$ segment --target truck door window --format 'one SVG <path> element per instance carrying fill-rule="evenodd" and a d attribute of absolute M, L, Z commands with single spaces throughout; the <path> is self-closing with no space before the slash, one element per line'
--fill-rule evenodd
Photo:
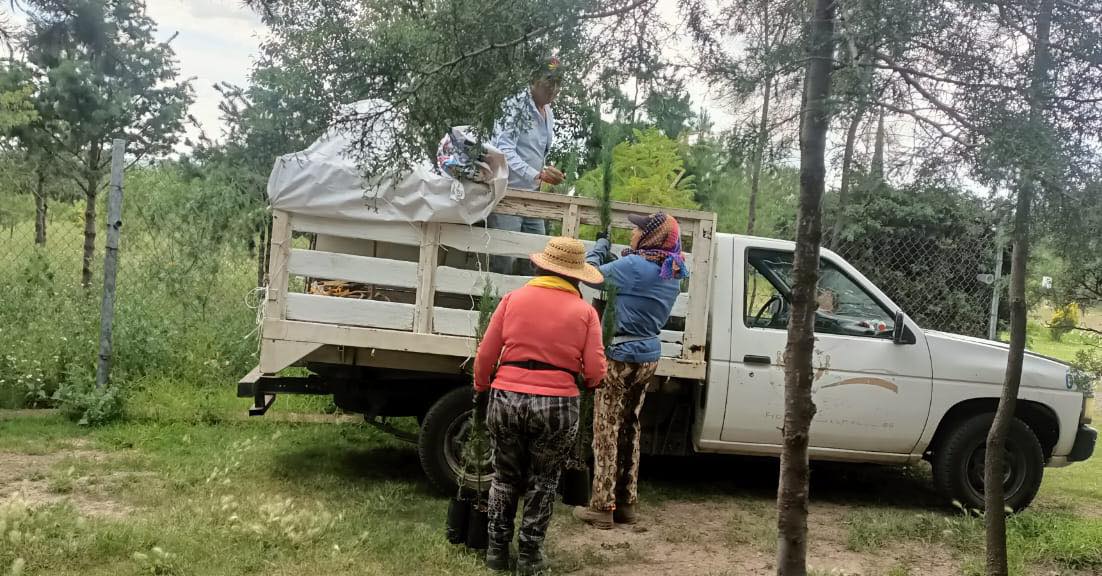
<path fill-rule="evenodd" d="M 745 324 L 750 327 L 771 328 L 785 328 L 787 321 L 787 301 L 784 296 L 777 288 L 775 284 L 768 279 L 753 266 L 748 263 L 745 276 Z"/>
<path fill-rule="evenodd" d="M 821 333 L 880 338 L 891 338 L 895 317 L 863 288 L 832 263 L 822 259 L 816 300 L 818 305 L 814 331 Z M 792 265 L 792 253 L 752 250 L 748 254 L 746 270 L 746 325 L 752 327 L 782 329 L 786 327 L 789 307 Z"/>

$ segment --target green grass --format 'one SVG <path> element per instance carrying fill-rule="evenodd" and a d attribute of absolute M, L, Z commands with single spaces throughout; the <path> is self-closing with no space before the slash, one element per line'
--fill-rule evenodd
<path fill-rule="evenodd" d="M 444 542 L 443 527 L 447 500 L 428 488 L 414 449 L 358 423 L 294 423 L 280 420 L 287 412 L 320 412 L 327 407 L 315 400 L 278 401 L 267 418 L 242 417 L 245 401 L 233 398 L 229 386 L 210 396 L 202 386 L 159 380 L 134 393 L 126 421 L 94 429 L 74 425 L 59 416 L 21 416 L 0 421 L 0 454 L 32 455 L 50 460 L 41 470 L 23 470 L 34 491 L 54 502 L 23 507 L 16 499 L 0 505 L 5 537 L 0 540 L 0 572 L 21 558 L 27 575 L 431 574 L 486 575 L 478 556 Z M 873 558 L 906 543 L 921 550 L 944 549 L 960 562 L 964 574 L 982 572 L 983 520 L 936 508 L 921 470 L 834 467 L 813 471 L 812 540 L 821 540 L 818 505 L 841 511 L 839 547 Z M 641 493 L 649 510 L 666 505 L 697 505 L 701 515 L 729 514 L 714 542 L 729 549 L 775 554 L 775 461 L 711 458 L 685 461 L 650 460 Z M 1010 520 L 1009 540 L 1014 574 L 1051 573 L 1088 575 L 1102 570 L 1102 457 L 1048 472 L 1035 506 Z M 556 573 L 596 573 L 612 565 L 647 566 L 647 549 L 610 551 L 594 543 L 569 549 L 557 548 L 554 541 L 585 529 L 573 524 L 560 508 L 551 535 Z M 888 574 L 924 574 L 920 554 L 887 564 Z M 664 536 L 670 545 L 691 546 L 696 543 L 675 533 Z M 88 503 L 110 502 L 106 516 L 86 509 Z"/>
<path fill-rule="evenodd" d="M 1063 468 L 1047 469 L 1040 493 L 1031 508 L 1010 518 L 1008 524 L 1008 548 L 1012 574 L 1049 573 L 1066 574 L 1102 574 L 1102 454 L 1097 453 L 1091 460 Z M 899 542 L 915 543 L 924 548 L 943 545 L 962 560 L 964 574 L 983 575 L 984 531 L 983 519 L 974 515 L 945 513 L 935 510 L 908 510 L 895 506 L 853 506 L 846 516 L 846 547 L 855 552 L 875 554 Z"/>
<path fill-rule="evenodd" d="M 1095 348 L 1102 348 L 1102 339 L 1094 334 L 1074 331 L 1064 335 L 1060 340 L 1053 339 L 1051 332 L 1045 324 L 1050 313 L 1046 307 L 1040 307 L 1032 313 L 1030 320 L 1027 325 L 1027 350 L 1066 362 L 1074 362 L 1078 352 Z M 1102 323 L 1102 310 L 1085 310 L 1080 325 L 1094 325 Z M 1008 340 L 1008 334 L 1004 332 L 999 337 L 1004 341 Z"/>
<path fill-rule="evenodd" d="M 1078 352 L 1091 344 L 1099 345 L 1098 338 L 1089 335 L 1073 334 L 1066 335 L 1059 341 L 1053 340 L 1046 329 L 1031 324 L 1027 339 L 1028 349 L 1039 354 L 1069 362 L 1074 361 Z"/>
<path fill-rule="evenodd" d="M 361 425 L 299 424 L 270 421 L 223 422 L 215 426 L 197 422 L 128 422 L 92 431 L 76 428 L 56 417 L 0 421 L 0 451 L 24 452 L 33 445 L 48 453 L 52 441 L 79 439 L 102 456 L 78 468 L 63 458 L 48 472 L 51 492 L 87 498 L 109 498 L 129 511 L 124 518 L 82 515 L 79 505 L 61 503 L 29 508 L 12 499 L 0 508 L 0 524 L 20 535 L 0 542 L 0 566 L 7 567 L 20 558 L 26 563 L 24 574 L 334 574 L 482 574 L 479 559 L 447 544 L 441 536 L 446 500 L 427 488 L 413 451 Z M 136 475 L 136 481 L 119 480 L 123 471 Z M 101 489 L 89 487 L 88 478 L 96 478 Z M 52 431 L 44 441 L 42 431 Z"/>
<path fill-rule="evenodd" d="M 1009 560 L 1013 574 L 1044 573 L 1061 574 L 1065 573 L 1102 574 L 1102 453 L 1097 452 L 1091 460 L 1066 467 L 1046 469 L 1044 481 L 1036 501 L 1031 508 L 1010 518 L 1008 525 Z M 923 511 L 914 512 L 902 511 L 896 506 L 855 507 L 847 516 L 847 549 L 863 553 L 875 553 L 898 541 L 917 542 L 925 546 L 938 545 L 947 547 L 960 557 L 964 574 L 983 575 L 984 526 L 982 518 L 968 515 L 947 515 L 939 512 Z M 1074 361 L 1078 351 L 1099 344 L 1097 339 L 1087 335 L 1069 334 L 1057 343 L 1039 322 L 1030 322 L 1028 335 L 1030 350 L 1068 362 Z"/>

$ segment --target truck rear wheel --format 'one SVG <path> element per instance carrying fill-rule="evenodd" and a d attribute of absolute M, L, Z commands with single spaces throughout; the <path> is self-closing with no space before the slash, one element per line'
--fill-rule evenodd
<path fill-rule="evenodd" d="M 439 398 L 428 410 L 423 418 L 418 443 L 418 453 L 423 470 L 433 486 L 445 493 L 454 493 L 460 483 L 467 487 L 486 490 L 492 477 L 492 465 L 491 454 L 488 444 L 478 457 L 478 462 L 465 462 L 462 452 L 470 433 L 470 423 L 473 410 L 473 389 L 466 387 L 461 387 L 449 391 Z M 476 470 L 480 468 L 484 471 L 481 480 Z"/>
<path fill-rule="evenodd" d="M 935 487 L 942 495 L 960 502 L 966 508 L 980 510 L 984 509 L 984 462 L 986 454 L 986 439 L 995 414 L 988 413 L 975 416 L 965 421 L 949 433 L 944 442 L 936 449 L 932 463 Z M 1011 423 L 1005 448 L 1006 464 L 1004 486 L 1006 506 L 1017 512 L 1027 507 L 1035 497 L 1042 481 L 1044 465 L 1044 457 L 1041 445 L 1036 435 L 1024 422 L 1016 418 Z"/>

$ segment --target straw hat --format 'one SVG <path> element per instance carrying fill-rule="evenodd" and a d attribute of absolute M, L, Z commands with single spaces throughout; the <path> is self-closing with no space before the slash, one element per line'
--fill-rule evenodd
<path fill-rule="evenodd" d="M 603 282 L 604 278 L 600 271 L 595 267 L 586 263 L 586 253 L 584 245 L 580 240 L 564 237 L 556 237 L 549 240 L 542 253 L 531 254 L 530 258 L 533 264 L 541 269 L 579 280 L 584 283 L 595 284 Z"/>

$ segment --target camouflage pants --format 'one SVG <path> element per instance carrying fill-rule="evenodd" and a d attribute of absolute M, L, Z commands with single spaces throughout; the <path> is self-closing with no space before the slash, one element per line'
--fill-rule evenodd
<path fill-rule="evenodd" d="M 562 463 L 574 445 L 578 428 L 579 398 L 540 396 L 493 389 L 487 415 L 487 428 L 492 442 L 495 473 L 489 494 L 489 541 L 491 548 L 507 547 L 512 541 L 519 498 L 524 495 L 524 508 L 519 540 L 520 549 L 538 549 L 543 541 L 552 515 Z"/>
<path fill-rule="evenodd" d="M 602 386 L 596 391 L 594 403 L 593 444 L 595 467 L 590 506 L 594 510 L 613 510 L 616 504 L 635 504 L 638 499 L 637 489 L 640 452 L 640 424 L 639 417 L 645 397 L 647 383 L 657 370 L 657 363 L 627 363 L 610 360 L 608 370 Z"/>

